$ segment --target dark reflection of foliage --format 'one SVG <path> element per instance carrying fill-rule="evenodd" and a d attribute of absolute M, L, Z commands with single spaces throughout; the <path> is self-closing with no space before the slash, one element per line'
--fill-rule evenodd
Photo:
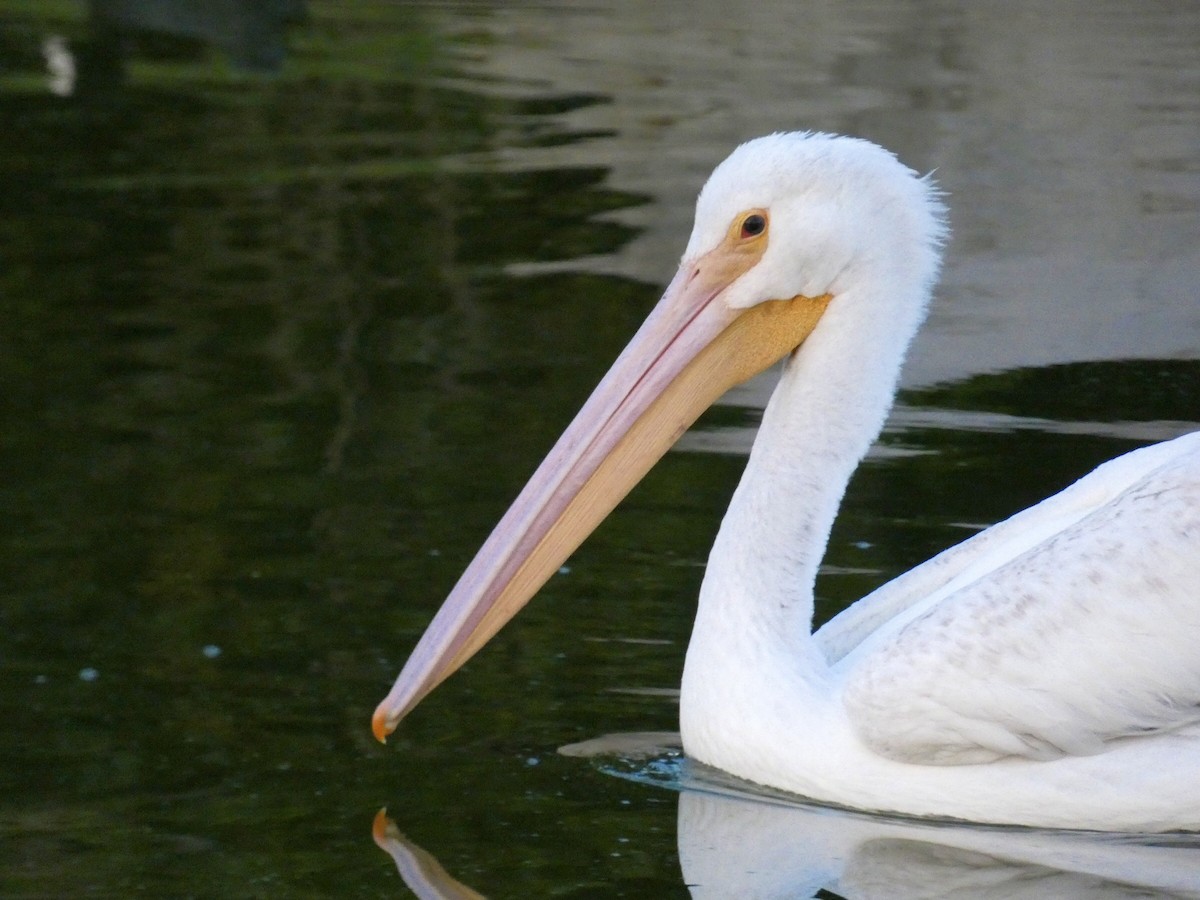
<path fill-rule="evenodd" d="M 81 99 L 0 89 L 0 291 L 6 310 L 0 337 L 0 506 L 0 663 L 0 838 L 12 852 L 0 866 L 5 895 L 96 893 L 217 896 L 304 891 L 344 896 L 388 871 L 369 842 L 369 818 L 383 802 L 416 813 L 404 822 L 452 862 L 464 853 L 498 879 L 494 896 L 531 896 L 674 876 L 673 798 L 631 793 L 547 752 L 576 734 L 540 686 L 570 667 L 574 694 L 605 697 L 561 652 L 579 635 L 571 618 L 513 631 L 382 752 L 370 742 L 367 717 L 441 596 L 650 305 L 653 289 L 612 278 L 572 274 L 507 276 L 506 265 L 612 253 L 631 233 L 595 216 L 642 200 L 603 188 L 604 171 L 462 172 L 446 156 L 579 140 L 548 117 L 600 97 L 516 101 L 431 85 L 443 66 L 432 59 L 381 78 L 378 61 L 409 50 L 436 53 L 412 16 L 374 36 L 359 22 L 353 36 L 387 53 L 367 56 L 333 39 L 340 7 L 325 7 L 284 79 L 240 81 L 162 67 Z M 358 3 L 344 15 L 393 15 L 406 7 Z M 623 861 L 611 856 L 625 832 L 642 835 Z M 597 826 L 597 802 L 615 813 Z"/>
<path fill-rule="evenodd" d="M 1057 420 L 1084 420 L 1101 421 L 1194 420 L 1200 407 L 1200 360 L 1125 360 L 1069 363 L 1037 368 L 1025 368 L 1002 373 L 978 375 L 953 384 L 903 392 L 902 399 L 910 405 L 986 411 Z"/>

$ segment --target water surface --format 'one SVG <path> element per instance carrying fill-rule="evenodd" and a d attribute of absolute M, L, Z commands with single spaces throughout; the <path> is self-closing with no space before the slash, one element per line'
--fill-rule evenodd
<path fill-rule="evenodd" d="M 743 461 L 767 384 L 758 381 L 704 419 L 491 648 L 429 699 L 384 749 L 370 739 L 369 716 L 437 605 L 504 508 L 656 298 L 687 238 L 691 202 L 706 173 L 739 139 L 800 126 L 861 134 L 892 147 L 947 188 L 955 232 L 929 326 L 915 347 L 900 408 L 849 492 L 818 590 L 822 618 L 930 554 L 1062 486 L 1114 453 L 1199 427 L 1200 315 L 1194 288 L 1200 239 L 1200 9 L 1192 4 L 969 7 L 935 3 L 759 4 L 732 22 L 725 4 L 507 4 L 277 3 L 258 19 L 226 10 L 206 21 L 164 1 L 133 22 L 108 3 L 0 2 L 0 504 L 0 892 L 7 896 L 407 896 L 407 890 L 370 835 L 379 808 L 461 883 L 487 896 L 685 896 L 676 792 L 617 779 L 555 748 L 608 733 L 674 730 L 677 682 L 707 548 Z"/>

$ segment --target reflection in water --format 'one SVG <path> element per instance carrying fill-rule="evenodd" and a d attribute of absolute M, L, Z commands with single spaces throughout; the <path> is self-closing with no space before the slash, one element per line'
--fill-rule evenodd
<path fill-rule="evenodd" d="M 703 774 L 689 775 L 684 767 L 679 786 L 678 847 L 683 880 L 694 898 L 787 898 L 837 895 L 852 900 L 884 898 L 1069 898 L 1165 897 L 1200 898 L 1200 838 L 1165 835 L 1147 837 L 993 828 L 896 820 L 755 796 Z M 404 882 L 421 900 L 458 900 L 483 896 L 449 875 L 433 856 L 407 839 L 382 810 L 374 821 L 375 843 L 392 857 Z"/>
<path fill-rule="evenodd" d="M 680 795 L 678 840 L 683 877 L 696 898 L 763 898 L 808 897 L 823 889 L 848 898 L 961 898 L 973 897 L 1036 898 L 1135 897 L 1154 890 L 1155 896 L 1200 897 L 1200 845 L 1192 838 L 1157 837 L 1153 841 L 1097 835 L 936 825 L 890 820 L 822 808 L 778 804 L 688 790 Z"/>
<path fill-rule="evenodd" d="M 495 35 L 497 48 L 474 62 L 488 76 L 539 79 L 565 90 L 602 89 L 613 101 L 574 116 L 577 127 L 613 131 L 611 140 L 565 148 L 558 160 L 610 160 L 613 185 L 653 194 L 656 203 L 624 217 L 645 230 L 618 254 L 585 263 L 647 279 L 666 279 L 663 267 L 690 226 L 695 187 L 732 144 L 748 136 L 801 127 L 854 133 L 883 143 L 920 170 L 937 169 L 939 182 L 952 199 L 954 236 L 941 291 L 904 375 L 906 384 L 928 384 L 991 371 L 1080 360 L 1192 356 L 1200 338 L 1200 325 L 1190 307 L 1198 257 L 1195 92 L 1200 4 L 1130 5 L 1117 0 L 1054 7 L 1034 3 L 941 5 L 865 0 L 831 4 L 757 2 L 730 21 L 727 3 L 650 4 L 627 0 L 584 4 L 508 5 L 480 25 Z"/>
<path fill-rule="evenodd" d="M 66 39 L 61 35 L 51 35 L 42 42 L 42 51 L 49 76 L 48 86 L 51 93 L 61 97 L 69 96 L 74 92 L 77 75 L 76 59 Z"/>
<path fill-rule="evenodd" d="M 372 833 L 376 844 L 392 857 L 402 878 L 411 890 L 422 900 L 469 900 L 483 896 L 452 877 L 432 855 L 407 839 L 387 815 L 385 810 L 379 810 L 373 822 Z"/>
<path fill-rule="evenodd" d="M 89 0 L 89 14 L 95 40 L 119 56 L 126 54 L 132 35 L 143 33 L 185 38 L 214 46 L 222 51 L 236 70 L 247 72 L 274 72 L 279 70 L 285 58 L 285 30 L 287 26 L 302 21 L 306 13 L 307 0 L 257 0 L 253 3 L 234 0 L 212 0 L 202 3 L 177 0 Z"/>
<path fill-rule="evenodd" d="M 305 20 L 308 0 L 262 0 L 250 3 L 232 0 L 199 4 L 183 0 L 89 0 L 87 36 L 73 45 L 63 34 L 52 34 L 43 39 L 41 49 L 48 76 L 47 85 L 53 95 L 70 98 L 77 90 L 104 95 L 122 88 L 128 68 L 135 59 L 148 57 L 157 60 L 188 61 L 211 46 L 222 53 L 233 71 L 264 75 L 278 73 L 285 62 L 287 29 Z"/>

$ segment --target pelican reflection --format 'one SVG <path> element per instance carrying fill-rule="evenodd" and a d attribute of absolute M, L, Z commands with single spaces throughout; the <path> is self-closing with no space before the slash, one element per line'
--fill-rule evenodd
<path fill-rule="evenodd" d="M 814 897 L 831 893 L 846 900 L 964 898 L 1088 900 L 1137 897 L 1200 898 L 1200 836 L 1166 833 L 1149 836 L 991 827 L 895 819 L 744 794 L 716 778 L 707 789 L 692 787 L 679 792 L 678 846 L 682 880 L 696 900 Z M 422 900 L 463 900 L 487 895 L 457 881 L 427 852 L 410 841 L 381 810 L 372 829 L 376 843 L 391 856 L 408 888 Z M 692 785 L 705 782 L 709 775 L 702 771 L 687 778 Z"/>

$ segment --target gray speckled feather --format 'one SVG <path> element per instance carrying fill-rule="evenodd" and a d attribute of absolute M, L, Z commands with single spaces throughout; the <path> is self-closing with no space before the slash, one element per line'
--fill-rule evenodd
<path fill-rule="evenodd" d="M 848 658 L 843 701 L 859 736 L 876 752 L 901 761 L 946 764 L 977 763 L 1009 755 L 1043 759 L 1100 752 L 1109 741 L 1182 727 L 1200 720 L 1200 584 L 1194 602 L 1180 603 L 1176 586 L 1194 570 L 1200 550 L 1200 457 L 1191 452 L 1161 465 L 1069 526 L 944 597 L 911 620 L 887 630 Z"/>

